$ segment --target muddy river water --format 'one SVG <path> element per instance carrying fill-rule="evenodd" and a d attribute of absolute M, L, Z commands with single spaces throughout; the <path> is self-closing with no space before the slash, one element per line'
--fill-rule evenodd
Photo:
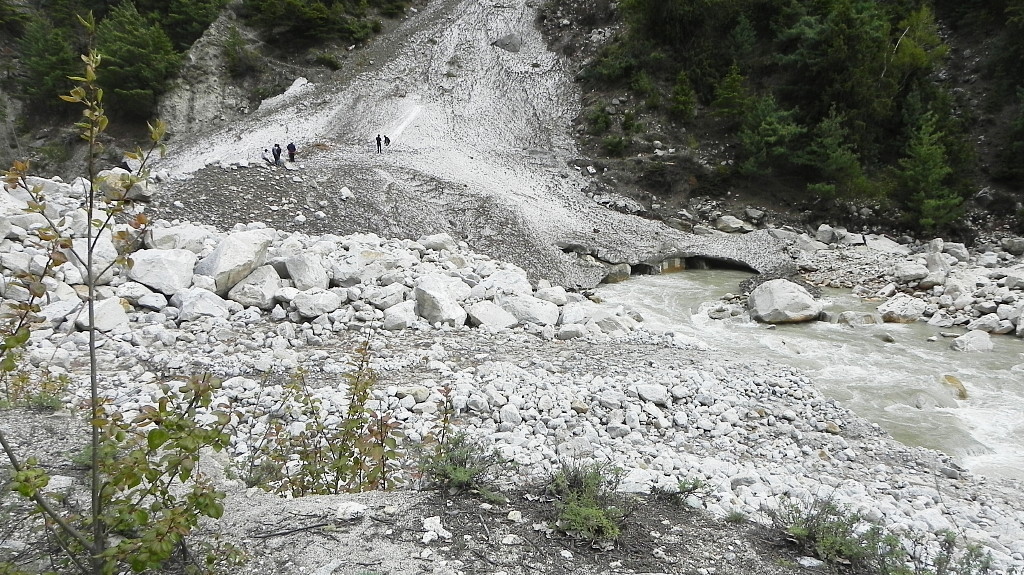
<path fill-rule="evenodd" d="M 642 313 L 648 330 L 679 332 L 699 338 L 712 347 L 735 352 L 738 358 L 769 360 L 799 368 L 815 381 L 822 394 L 840 401 L 857 414 L 885 428 L 894 438 L 905 443 L 937 449 L 957 457 L 963 465 L 975 473 L 1024 479 L 1024 340 L 1010 336 L 992 336 L 996 348 L 990 353 L 963 353 L 949 349 L 950 339 L 939 334 L 956 330 L 935 328 L 924 323 L 851 326 L 820 322 L 770 327 L 750 321 L 746 316 L 714 321 L 702 310 L 727 292 L 738 293 L 738 284 L 750 274 L 732 270 L 692 270 L 671 274 L 636 276 L 623 283 L 599 286 L 597 292 L 607 305 L 632 307 Z M 864 301 L 845 290 L 832 290 L 822 294 L 827 312 L 874 311 L 879 302 Z M 960 399 L 946 376 L 951 376 L 962 383 L 968 398 Z"/>

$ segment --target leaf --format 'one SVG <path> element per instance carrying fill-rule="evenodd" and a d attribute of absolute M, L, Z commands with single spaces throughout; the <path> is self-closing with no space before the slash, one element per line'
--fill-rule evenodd
<path fill-rule="evenodd" d="M 147 435 L 147 444 L 150 450 L 155 451 L 165 443 L 169 438 L 169 433 L 162 428 L 158 427 L 149 431 Z"/>

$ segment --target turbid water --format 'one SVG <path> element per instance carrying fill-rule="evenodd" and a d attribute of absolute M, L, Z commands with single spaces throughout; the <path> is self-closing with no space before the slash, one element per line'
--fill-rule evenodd
<path fill-rule="evenodd" d="M 1024 342 L 1011 336 L 994 336 L 995 351 L 988 353 L 962 353 L 949 349 L 949 339 L 939 333 L 955 331 L 935 328 L 924 323 L 851 326 L 822 322 L 771 327 L 750 321 L 746 316 L 714 321 L 704 311 L 708 303 L 738 289 L 736 285 L 750 274 L 732 270 L 702 270 L 652 276 L 638 276 L 619 284 L 600 286 L 597 293 L 607 304 L 633 307 L 643 314 L 648 329 L 674 331 L 697 337 L 712 347 L 735 352 L 738 357 L 774 361 L 797 367 L 812 377 L 823 394 L 839 400 L 861 416 L 885 428 L 893 437 L 905 443 L 937 449 L 955 456 L 972 472 L 996 476 L 1024 478 Z M 823 294 L 827 312 L 874 311 L 879 302 L 864 301 L 846 291 L 834 290 Z M 946 375 L 962 382 L 967 398 L 961 400 Z"/>

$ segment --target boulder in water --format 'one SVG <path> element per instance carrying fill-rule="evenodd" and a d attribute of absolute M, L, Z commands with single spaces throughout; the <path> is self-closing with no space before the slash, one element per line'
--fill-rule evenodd
<path fill-rule="evenodd" d="M 791 281 L 783 279 L 775 279 L 764 283 L 753 290 L 748 299 L 748 306 L 752 318 L 763 323 L 791 323 L 811 321 L 818 319 L 822 311 L 822 304 L 816 300 L 805 288 Z"/>

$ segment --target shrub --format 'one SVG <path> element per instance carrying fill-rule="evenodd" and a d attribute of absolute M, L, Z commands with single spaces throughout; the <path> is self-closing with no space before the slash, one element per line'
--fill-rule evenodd
<path fill-rule="evenodd" d="M 587 112 L 586 121 L 588 128 L 588 132 L 593 135 L 600 135 L 605 133 L 611 128 L 611 116 L 602 108 L 596 107 Z"/>
<path fill-rule="evenodd" d="M 313 61 L 314 64 L 322 66 L 336 72 L 341 68 L 341 62 L 332 54 L 328 52 L 320 52 L 314 56 Z"/>
<path fill-rule="evenodd" d="M 444 433 L 437 443 L 434 452 L 421 461 L 420 467 L 430 484 L 450 494 L 457 494 L 469 492 L 477 492 L 489 499 L 497 499 L 487 486 L 492 470 L 504 462 L 496 452 L 463 432 Z"/>
<path fill-rule="evenodd" d="M 286 387 L 284 399 L 285 405 L 295 405 L 307 421 L 297 433 L 291 432 L 283 420 L 268 417 L 265 436 L 249 443 L 257 446 L 241 473 L 247 484 L 295 497 L 317 494 L 331 494 L 393 488 L 399 481 L 397 470 L 400 457 L 398 442 L 402 435 L 395 420 L 386 412 L 376 412 L 369 408 L 370 393 L 378 378 L 371 368 L 367 341 L 358 347 L 350 364 L 352 368 L 345 376 L 348 392 L 348 407 L 339 424 L 329 423 L 321 401 L 308 386 L 300 371 Z"/>
<path fill-rule="evenodd" d="M 63 406 L 63 397 L 69 385 L 69 378 L 65 375 L 56 376 L 48 372 L 36 373 L 23 370 L 4 374 L 0 379 L 0 408 L 19 407 L 39 411 L 56 411 Z"/>
<path fill-rule="evenodd" d="M 223 53 L 229 74 L 234 77 L 240 78 L 256 74 L 262 70 L 263 65 L 260 55 L 250 47 L 236 27 L 232 26 L 229 30 L 223 48 Z"/>
<path fill-rule="evenodd" d="M 675 119 L 684 121 L 693 120 L 697 103 L 697 97 L 689 78 L 685 72 L 680 73 L 673 88 L 669 106 L 669 112 Z"/>
<path fill-rule="evenodd" d="M 563 463 L 547 485 L 547 491 L 558 498 L 555 527 L 572 536 L 595 542 L 600 541 L 610 542 L 620 538 L 627 511 L 627 502 L 614 492 L 621 472 L 614 470 L 610 471 L 599 464 L 584 464 L 577 462 Z"/>
<path fill-rule="evenodd" d="M 628 146 L 628 140 L 621 136 L 608 136 L 602 142 L 602 146 L 606 154 L 610 156 L 622 156 L 625 152 Z"/>

